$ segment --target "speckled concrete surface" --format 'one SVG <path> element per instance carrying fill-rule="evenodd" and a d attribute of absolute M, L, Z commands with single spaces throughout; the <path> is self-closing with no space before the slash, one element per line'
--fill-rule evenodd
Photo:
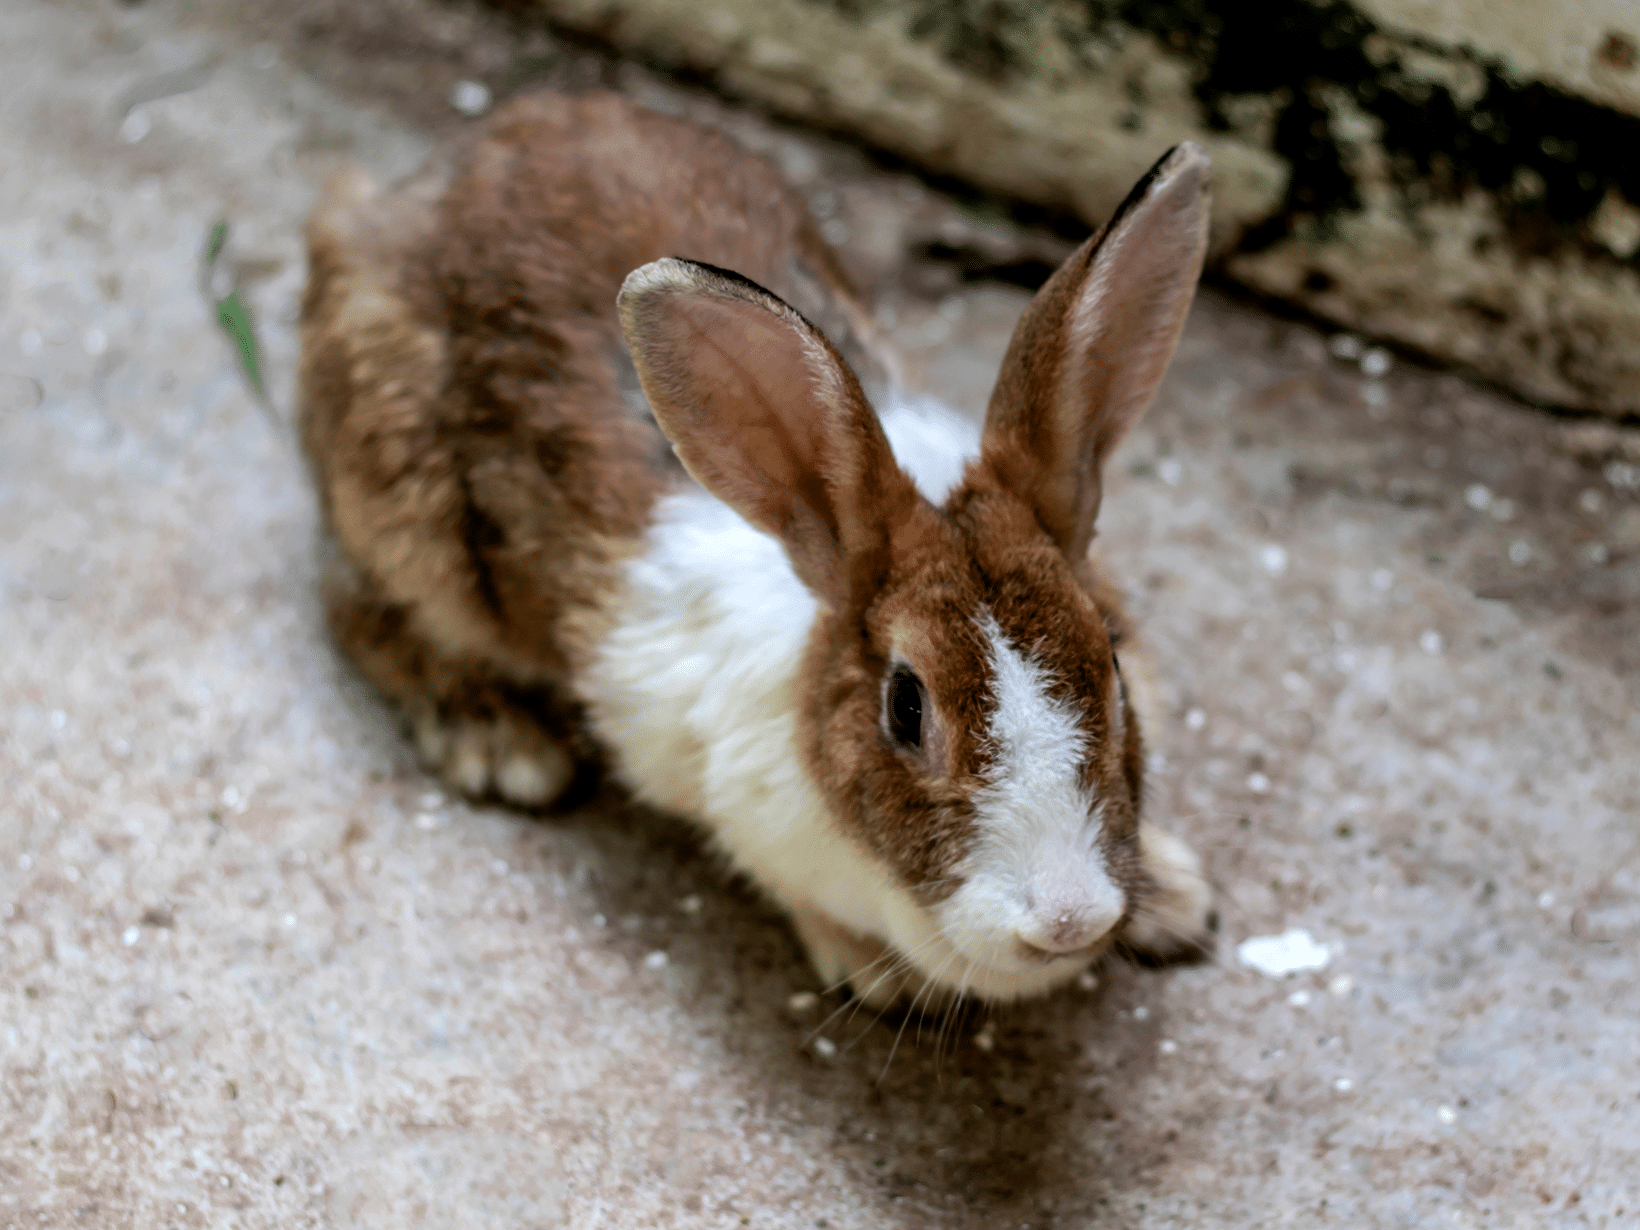
<path fill-rule="evenodd" d="M 1206 293 L 1158 406 L 1120 459 L 1103 538 L 1158 646 L 1172 724 L 1158 732 L 1153 809 L 1202 848 L 1221 892 L 1225 946 L 1217 965 L 1162 973 L 1107 966 L 1095 987 L 922 1031 L 787 1007 L 813 981 L 780 919 L 721 877 L 684 828 L 613 799 L 546 821 L 450 801 L 417 768 L 392 714 L 331 651 L 318 629 L 313 506 L 285 428 L 301 262 L 297 231 L 319 176 L 343 154 L 394 174 L 461 122 L 444 102 L 449 85 L 485 55 L 584 84 L 598 64 L 425 5 L 8 2 L 0 54 L 0 1015 L 0 1227 L 601 1226 L 923 1227 L 1616 1226 L 1640 1223 L 1640 704 L 1640 471 L 1617 438 L 1588 439 L 1454 380 L 1398 367 L 1373 381 L 1311 332 Z M 862 276 L 877 283 L 919 378 L 975 411 L 1023 295 L 903 256 L 916 227 L 966 226 L 928 192 L 849 153 L 619 70 L 611 78 L 662 102 L 718 117 L 805 182 Z M 198 250 L 222 214 L 234 223 L 230 252 L 262 323 L 275 412 L 250 399 L 198 288 Z M 1328 969 L 1277 982 L 1235 964 L 1236 942 L 1303 926 L 1333 951 Z M 199 89 L 123 111 L 159 74 L 209 64 Z M 988 228 L 975 243 L 1052 247 Z M 840 1047 L 829 1060 L 803 1048 L 816 1028 Z"/>

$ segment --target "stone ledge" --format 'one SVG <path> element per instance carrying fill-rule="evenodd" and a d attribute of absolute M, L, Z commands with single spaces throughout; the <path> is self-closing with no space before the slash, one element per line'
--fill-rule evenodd
<path fill-rule="evenodd" d="M 504 0 L 507 6 L 671 69 L 705 76 L 729 93 L 851 135 L 933 172 L 1096 225 L 1164 147 L 1187 136 L 1205 143 L 1217 163 L 1214 260 L 1228 278 L 1334 322 L 1472 371 L 1543 405 L 1619 418 L 1640 416 L 1640 13 L 1618 0 L 1576 0 L 1535 26 L 1535 0 L 1486 3 L 1484 23 L 1466 25 L 1472 0 L 1374 0 L 1316 5 L 1304 0 L 1271 0 L 1254 11 L 1242 0 L 1128 0 L 1124 3 L 893 0 Z M 1454 29 L 1484 29 L 1474 47 L 1441 40 Z"/>

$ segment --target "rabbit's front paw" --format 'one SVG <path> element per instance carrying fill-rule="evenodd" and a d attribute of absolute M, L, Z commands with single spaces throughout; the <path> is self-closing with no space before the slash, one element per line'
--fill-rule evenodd
<path fill-rule="evenodd" d="M 835 989 L 847 984 L 856 998 L 873 1008 L 886 1009 L 908 995 L 915 975 L 890 947 L 876 939 L 858 934 L 818 911 L 800 910 L 793 913 L 793 921 L 812 965 L 827 989 Z"/>
<path fill-rule="evenodd" d="M 1212 893 L 1202 871 L 1199 857 L 1182 840 L 1145 822 L 1139 830 L 1140 857 L 1146 881 L 1135 909 L 1121 936 L 1121 947 L 1136 959 L 1148 963 L 1167 963 L 1204 959 L 1212 955 L 1217 919 L 1212 907 Z"/>
<path fill-rule="evenodd" d="M 518 806 L 536 808 L 548 806 L 559 798 L 574 776 L 575 764 L 569 752 L 524 715 L 501 713 L 465 714 L 423 710 L 414 718 L 417 744 L 426 765 L 459 791 L 476 798 L 493 795 Z"/>

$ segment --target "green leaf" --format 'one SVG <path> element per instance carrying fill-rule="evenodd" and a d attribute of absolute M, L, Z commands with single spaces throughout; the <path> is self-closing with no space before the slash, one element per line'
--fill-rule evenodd
<path fill-rule="evenodd" d="M 245 374 L 258 395 L 265 396 L 254 324 L 248 308 L 239 291 L 235 290 L 216 304 L 218 322 L 235 345 Z"/>
<path fill-rule="evenodd" d="M 225 245 L 229 232 L 229 224 L 225 219 L 217 222 L 212 228 L 208 242 L 205 257 L 207 266 L 214 263 Z"/>

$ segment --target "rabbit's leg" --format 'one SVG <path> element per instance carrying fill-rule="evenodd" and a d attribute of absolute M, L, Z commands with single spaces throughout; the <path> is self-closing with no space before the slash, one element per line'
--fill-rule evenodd
<path fill-rule="evenodd" d="M 562 741 L 551 737 L 511 690 L 492 686 L 462 689 L 459 698 L 421 699 L 410 704 L 417 746 L 425 764 L 458 790 L 473 797 L 498 796 L 505 801 L 523 807 L 546 807 L 558 799 L 573 778 L 576 763 Z"/>
<path fill-rule="evenodd" d="M 1121 947 L 1142 961 L 1161 963 L 1201 959 L 1211 954 L 1217 921 L 1212 909 L 1212 892 L 1202 872 L 1200 859 L 1185 842 L 1149 823 L 1142 823 L 1139 832 L 1140 858 L 1146 881 L 1142 896 L 1120 937 Z"/>
<path fill-rule="evenodd" d="M 900 999 L 908 986 L 908 971 L 892 949 L 880 941 L 857 933 L 817 910 L 799 909 L 792 913 L 793 922 L 813 967 L 828 991 L 847 983 L 855 997 L 874 1008 L 887 1008 Z"/>
<path fill-rule="evenodd" d="M 551 684 L 524 685 L 508 679 L 484 662 L 450 659 L 414 630 L 408 610 L 388 600 L 336 549 L 327 563 L 324 588 L 328 620 L 336 640 L 376 686 L 403 706 L 411 721 L 423 762 L 459 791 L 477 798 L 492 795 L 522 807 L 546 807 L 558 799 L 575 775 L 575 724 L 568 703 Z"/>

